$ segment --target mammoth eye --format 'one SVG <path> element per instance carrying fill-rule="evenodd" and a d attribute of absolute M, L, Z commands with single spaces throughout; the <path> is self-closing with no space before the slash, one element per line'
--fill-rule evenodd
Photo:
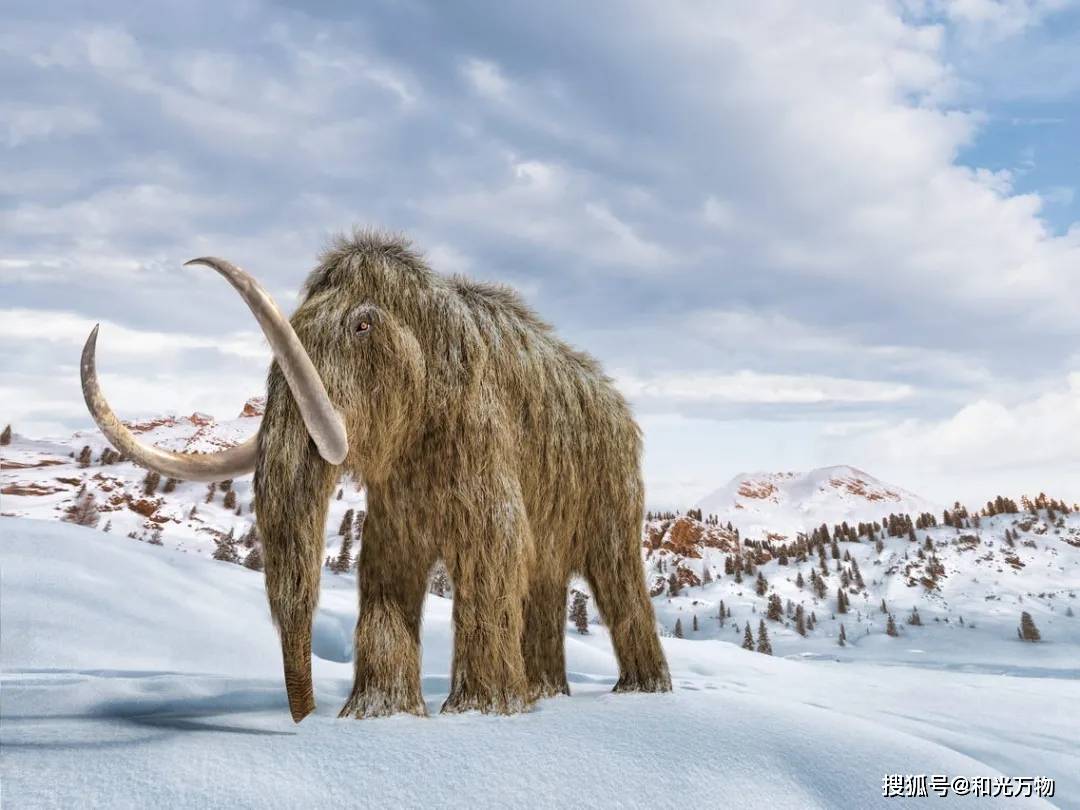
<path fill-rule="evenodd" d="M 362 319 L 357 322 L 356 327 L 356 332 L 361 334 L 369 332 L 371 330 L 372 326 L 370 321 L 366 319 Z"/>

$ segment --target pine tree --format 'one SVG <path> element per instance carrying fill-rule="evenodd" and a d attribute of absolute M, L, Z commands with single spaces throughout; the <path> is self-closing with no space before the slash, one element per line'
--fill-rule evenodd
<path fill-rule="evenodd" d="M 707 585 L 713 583 L 713 576 L 711 573 L 710 567 L 706 563 L 703 567 L 701 579 L 702 585 Z"/>
<path fill-rule="evenodd" d="M 9 423 L 0 434 L 0 445 L 5 446 L 10 445 L 12 437 L 12 428 Z"/>
<path fill-rule="evenodd" d="M 799 571 L 796 578 L 795 583 L 799 589 L 803 589 L 805 585 L 805 581 L 800 571 Z"/>
<path fill-rule="evenodd" d="M 886 605 L 885 599 L 883 598 L 881 602 L 880 610 L 881 612 L 886 614 L 889 612 Z"/>
<path fill-rule="evenodd" d="M 341 536 L 352 533 L 352 527 L 354 516 L 354 510 L 350 508 L 344 514 L 340 525 L 338 534 Z"/>
<path fill-rule="evenodd" d="M 589 634 L 587 604 L 588 599 L 587 595 L 579 590 L 575 589 L 573 593 L 573 598 L 570 613 L 570 618 L 574 622 L 577 632 L 582 635 Z M 681 627 L 678 629 L 681 634 Z"/>
<path fill-rule="evenodd" d="M 207 494 L 205 499 L 205 503 L 212 503 L 216 490 L 216 483 L 210 482 L 207 488 Z"/>
<path fill-rule="evenodd" d="M 194 504 L 188 514 L 188 519 L 190 520 L 194 519 L 197 514 L 197 506 Z"/>
<path fill-rule="evenodd" d="M 212 555 L 215 560 L 239 564 L 240 560 L 236 550 L 236 542 L 231 529 L 228 534 L 215 539 L 216 548 Z"/>
<path fill-rule="evenodd" d="M 86 444 L 81 450 L 77 458 L 77 462 L 79 466 L 84 468 L 89 466 L 91 462 L 91 456 L 92 456 L 90 447 Z"/>
<path fill-rule="evenodd" d="M 170 477 L 168 477 L 163 487 L 163 493 L 169 493 L 173 492 L 176 488 L 177 484 L 179 483 L 177 479 Z"/>
<path fill-rule="evenodd" d="M 681 622 L 681 618 L 677 619 L 674 627 L 673 634 L 675 638 L 683 638 L 683 631 Z"/>
<path fill-rule="evenodd" d="M 444 564 L 440 561 L 435 566 L 429 585 L 429 592 L 440 597 L 447 597 L 451 591 L 451 584 Z"/>
<path fill-rule="evenodd" d="M 845 629 L 843 624 L 841 622 L 838 639 L 838 643 L 840 647 L 846 646 L 846 642 L 847 638 Z"/>
<path fill-rule="evenodd" d="M 341 574 L 348 572 L 352 564 L 351 547 L 352 546 L 351 527 L 349 531 L 343 535 L 341 544 L 338 555 L 330 567 L 333 572 Z"/>
<path fill-rule="evenodd" d="M 749 623 L 747 622 L 745 626 L 743 642 L 742 643 L 742 648 L 751 651 L 755 650 L 754 640 Z"/>
<path fill-rule="evenodd" d="M 672 596 L 676 596 L 680 594 L 681 590 L 681 586 L 676 573 L 672 572 L 669 577 L 668 583 L 669 587 L 669 594 Z"/>
<path fill-rule="evenodd" d="M 65 510 L 63 520 L 75 524 L 92 528 L 98 526 L 100 515 L 93 494 L 88 492 L 84 489 L 72 505 Z"/>
<path fill-rule="evenodd" d="M 783 605 L 779 596 L 774 593 L 769 597 L 767 609 L 767 619 L 774 621 L 780 621 L 783 617 Z"/>
<path fill-rule="evenodd" d="M 756 595 L 763 596 L 766 594 L 768 587 L 767 582 L 762 573 L 758 570 L 755 586 Z"/>
<path fill-rule="evenodd" d="M 853 559 L 850 562 L 851 572 L 851 576 L 856 586 L 860 590 L 865 590 L 865 584 L 858 565 L 857 560 Z"/>
<path fill-rule="evenodd" d="M 152 532 L 147 542 L 152 545 L 161 546 L 163 545 L 162 535 L 162 531 L 160 527 L 156 527 Z"/>
<path fill-rule="evenodd" d="M 695 613 L 692 618 L 692 630 L 697 633 L 699 629 L 698 619 Z"/>
<path fill-rule="evenodd" d="M 1041 636 L 1031 616 L 1028 612 L 1024 611 L 1021 615 L 1021 623 L 1018 629 L 1018 633 L 1021 639 L 1027 641 L 1036 642 L 1041 640 Z"/>
<path fill-rule="evenodd" d="M 922 626 L 922 622 L 920 614 L 918 612 L 917 607 L 913 607 L 912 612 L 908 618 L 907 621 L 908 624 L 914 626 Z"/>
<path fill-rule="evenodd" d="M 149 496 L 156 494 L 160 481 L 160 474 L 149 469 L 144 477 L 142 483 L 144 495 Z"/>
<path fill-rule="evenodd" d="M 804 609 L 802 605 L 798 605 L 795 610 L 795 629 L 800 635 L 804 637 L 807 635 L 807 631 L 805 613 Z"/>
<path fill-rule="evenodd" d="M 106 526 L 102 529 L 103 533 L 110 533 L 112 528 L 112 526 L 111 519 L 106 522 Z"/>
<path fill-rule="evenodd" d="M 893 637 L 897 637 L 899 634 L 898 629 L 893 616 L 890 614 L 888 617 L 886 631 L 887 635 Z"/>
<path fill-rule="evenodd" d="M 837 590 L 837 613 L 844 614 L 848 612 L 848 605 L 847 598 L 842 587 Z"/>
<path fill-rule="evenodd" d="M 814 589 L 816 596 L 820 599 L 824 599 L 826 595 L 826 581 L 824 577 L 819 574 L 813 582 Z"/>
<path fill-rule="evenodd" d="M 262 571 L 264 566 L 262 557 L 261 546 L 256 543 L 246 555 L 243 562 L 243 566 L 249 569 L 257 571 Z"/>
<path fill-rule="evenodd" d="M 721 626 L 723 626 L 726 614 L 725 607 L 723 600 L 720 600 L 719 607 L 718 616 Z"/>
<path fill-rule="evenodd" d="M 231 510 L 236 510 L 237 499 L 235 490 L 231 489 L 226 492 L 223 502 L 224 508 Z"/>
<path fill-rule="evenodd" d="M 759 623 L 758 637 L 756 651 L 762 653 L 772 655 L 773 653 L 765 622 L 762 618 Z"/>

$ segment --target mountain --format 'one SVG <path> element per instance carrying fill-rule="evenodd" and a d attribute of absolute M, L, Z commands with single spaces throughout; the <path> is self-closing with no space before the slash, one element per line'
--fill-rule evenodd
<path fill-rule="evenodd" d="M 799 532 L 809 532 L 824 523 L 830 526 L 844 522 L 853 525 L 863 522 L 880 521 L 890 513 L 917 515 L 926 512 L 940 514 L 942 510 L 939 505 L 896 486 L 884 483 L 868 473 L 850 466 L 831 466 L 800 473 L 792 472 L 763 472 L 737 475 L 726 485 L 701 499 L 697 505 L 705 515 L 716 515 L 723 526 L 729 522 L 745 536 L 759 537 L 766 533 L 792 537 Z"/>
<path fill-rule="evenodd" d="M 223 485 L 214 485 L 212 493 L 206 483 L 160 481 L 147 493 L 147 471 L 131 462 L 112 460 L 113 450 L 100 432 L 94 429 L 77 432 L 67 439 L 36 440 L 14 433 L 10 445 L 0 447 L 0 516 L 53 520 L 61 519 L 84 492 L 92 501 L 100 516 L 95 528 L 144 540 L 159 539 L 169 547 L 200 554 L 212 554 L 218 540 L 231 532 L 236 539 L 246 536 L 255 523 L 251 475 L 236 479 Z M 144 442 L 174 451 L 211 452 L 242 443 L 257 431 L 265 404 L 262 397 L 249 400 L 235 418 L 218 420 L 204 413 L 147 417 L 124 423 Z M 337 546 L 337 531 L 346 510 L 363 508 L 364 494 L 347 478 L 339 486 L 340 496 L 331 502 L 327 518 L 328 548 Z"/>

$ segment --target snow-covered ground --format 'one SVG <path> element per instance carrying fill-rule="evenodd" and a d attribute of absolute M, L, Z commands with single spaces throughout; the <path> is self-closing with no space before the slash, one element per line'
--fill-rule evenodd
<path fill-rule="evenodd" d="M 825 587 L 817 594 L 810 581 L 823 573 L 819 550 L 798 558 L 799 534 L 826 525 L 886 523 L 890 514 L 943 518 L 942 507 L 852 467 L 740 476 L 701 502 L 705 518 L 657 516 L 643 526 L 642 559 L 676 686 L 673 696 L 611 696 L 616 670 L 607 636 L 589 600 L 589 635 L 568 628 L 567 653 L 573 697 L 545 701 L 520 718 L 437 715 L 447 691 L 451 640 L 450 600 L 429 596 L 424 627 L 424 690 L 433 717 L 354 721 L 335 718 L 351 683 L 351 636 L 356 610 L 355 577 L 326 571 L 313 639 L 319 711 L 298 727 L 290 722 L 281 681 L 280 655 L 258 571 L 207 558 L 228 532 L 240 539 L 254 523 L 250 476 L 223 488 L 163 480 L 146 493 L 144 469 L 102 456 L 108 445 L 96 430 L 66 438 L 39 441 L 18 434 L 0 450 L 0 799 L 5 807 L 282 806 L 687 806 L 868 807 L 884 802 L 880 782 L 887 773 L 1054 777 L 1056 806 L 1080 808 L 1080 512 L 1060 509 L 965 517 L 958 526 L 920 525 L 914 536 L 882 532 L 825 546 Z M 201 414 L 144 418 L 131 425 L 143 440 L 173 449 L 208 451 L 244 440 L 257 429 L 262 403 L 253 399 L 236 419 L 218 421 Z M 328 506 L 327 557 L 337 556 L 343 515 L 363 508 L 363 492 L 346 479 Z M 756 640 L 771 597 L 779 598 L 784 612 L 766 621 L 774 656 L 740 649 L 747 623 Z M 87 494 L 100 511 L 96 531 L 57 521 Z M 1031 614 L 1044 639 L 1035 645 L 1016 638 L 1021 610 Z M 817 621 L 803 636 L 797 631 L 796 608 Z M 751 574 L 724 570 L 732 562 L 751 563 Z M 958 801 L 982 807 L 990 800 L 968 796 Z M 840 587 L 851 605 L 838 612 Z M 906 623 L 915 608 L 923 625 Z M 898 634 L 885 633 L 890 613 Z M 238 560 L 252 552 L 237 543 Z"/>
<path fill-rule="evenodd" d="M 543 701 L 530 713 L 513 717 L 436 714 L 448 687 L 451 601 L 429 596 L 424 625 L 424 689 L 432 716 L 358 721 L 335 718 L 350 684 L 351 628 L 355 618 L 354 578 L 326 573 L 315 631 L 315 679 L 319 710 L 297 727 L 289 720 L 280 674 L 280 655 L 257 571 L 64 523 L 0 518 L 0 679 L 0 788 L 4 807 L 664 807 L 669 806 L 806 808 L 899 806 L 943 800 L 884 799 L 881 778 L 890 773 L 962 776 L 1048 776 L 1057 780 L 1052 801 L 962 797 L 945 800 L 966 807 L 1080 806 L 1080 742 L 1076 731 L 1080 691 L 1074 634 L 1027 646 L 984 627 L 971 631 L 927 625 L 898 640 L 879 634 L 843 649 L 823 641 L 813 660 L 785 656 L 780 637 L 775 657 L 743 651 L 724 631 L 704 640 L 663 638 L 677 689 L 671 695 L 611 695 L 616 670 L 604 628 L 593 624 L 585 637 L 568 628 L 566 651 L 574 696 Z M 1009 652 L 1007 674 L 964 671 L 964 633 Z M 940 666 L 944 649 L 956 647 L 948 666 Z M 898 656 L 896 644 L 925 652 Z"/>

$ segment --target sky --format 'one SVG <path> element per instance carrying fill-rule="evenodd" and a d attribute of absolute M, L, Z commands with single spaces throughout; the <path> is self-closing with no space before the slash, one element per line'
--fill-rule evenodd
<path fill-rule="evenodd" d="M 1035 491 L 1080 502 L 1080 5 L 1062 0 L 914 0 L 614 3 L 258 2 L 254 0 L 141 4 L 8 1 L 0 35 L 0 419 L 27 436 L 64 435 L 90 424 L 78 385 L 78 356 L 88 331 L 99 321 L 98 365 L 104 391 L 121 417 L 197 410 L 228 418 L 263 387 L 269 352 L 242 302 L 214 272 L 182 262 L 206 254 L 224 256 L 256 274 L 287 312 L 329 238 L 358 224 L 406 232 L 435 269 L 510 284 L 571 343 L 594 354 L 630 400 L 646 437 L 645 470 L 650 506 L 688 506 L 738 473 L 849 464 L 942 503 Z"/>

